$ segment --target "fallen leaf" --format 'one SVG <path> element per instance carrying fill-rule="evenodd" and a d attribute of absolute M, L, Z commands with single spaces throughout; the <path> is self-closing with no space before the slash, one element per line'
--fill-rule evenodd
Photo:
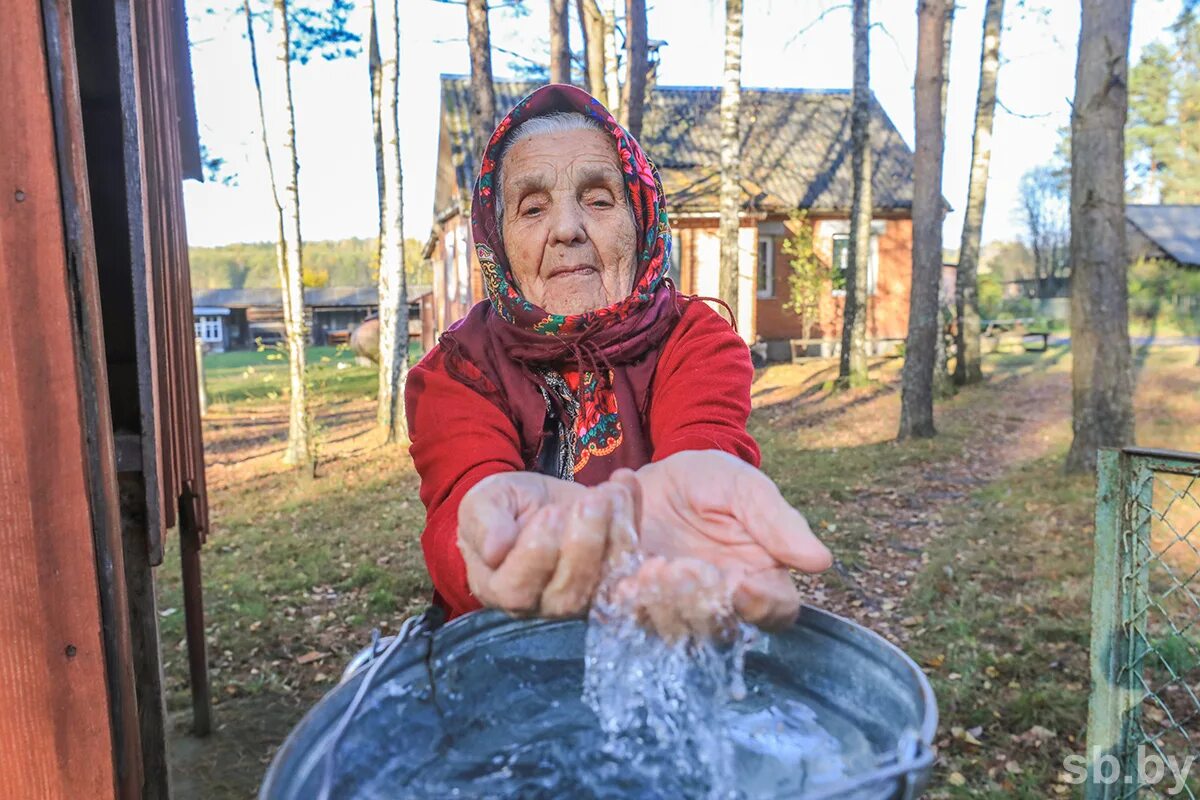
<path fill-rule="evenodd" d="M 958 771 L 950 773 L 948 780 L 951 785 L 956 786 L 962 786 L 966 784 L 966 778 Z"/>
<path fill-rule="evenodd" d="M 329 653 L 322 653 L 314 650 L 306 653 L 300 656 L 296 659 L 296 662 L 301 665 L 306 665 L 328 657 Z"/>

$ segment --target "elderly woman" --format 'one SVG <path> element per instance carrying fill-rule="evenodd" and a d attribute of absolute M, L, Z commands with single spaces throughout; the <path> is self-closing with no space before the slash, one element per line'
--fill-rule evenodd
<path fill-rule="evenodd" d="M 592 96 L 574 87 L 550 84 L 522 100 L 497 127 L 485 150 L 472 204 L 473 237 L 488 293 L 409 374 L 406 396 L 410 437 L 428 519 L 422 543 L 437 602 L 453 617 L 487 605 L 516 615 L 569 616 L 586 612 L 614 553 L 636 547 L 642 565 L 620 588 L 643 621 L 662 632 L 709 632 L 732 612 L 757 625 L 778 626 L 794 620 L 800 600 L 788 570 L 818 571 L 829 567 L 831 555 L 758 467 L 760 450 L 746 429 L 753 373 L 748 349 L 728 323 L 705 303 L 681 296 L 664 276 L 669 262 L 670 235 L 661 181 L 638 144 Z"/>

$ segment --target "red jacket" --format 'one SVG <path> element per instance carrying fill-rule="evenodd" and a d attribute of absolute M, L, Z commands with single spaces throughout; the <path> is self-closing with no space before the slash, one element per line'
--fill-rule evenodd
<path fill-rule="evenodd" d="M 421 545 L 437 596 L 451 618 L 481 607 L 468 586 L 466 567 L 457 544 L 457 512 L 464 494 L 482 479 L 496 473 L 525 470 L 516 427 L 496 405 L 451 376 L 445 368 L 441 348 L 436 346 L 409 374 L 406 387 L 406 406 L 413 461 L 421 479 L 420 496 L 428 512 Z M 653 462 L 686 450 L 716 449 L 731 453 L 757 467 L 761 463 L 758 445 L 745 429 L 751 408 L 750 389 L 754 372 L 746 345 L 725 320 L 703 302 L 687 302 L 681 318 L 664 345 L 651 385 L 647 429 L 653 449 Z"/>

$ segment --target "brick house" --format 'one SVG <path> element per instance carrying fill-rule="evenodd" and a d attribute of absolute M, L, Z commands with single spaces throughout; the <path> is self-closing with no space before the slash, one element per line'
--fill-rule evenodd
<path fill-rule="evenodd" d="M 841 90 L 743 89 L 742 96 L 743 177 L 738 327 L 748 344 L 759 344 L 771 358 L 788 357 L 790 340 L 809 339 L 813 348 L 828 353 L 840 338 L 851 197 L 850 92 Z M 661 171 L 674 235 L 671 275 L 685 294 L 716 295 L 719 264 L 718 218 L 720 89 L 711 87 L 657 87 L 649 91 L 641 142 Z M 433 265 L 433 311 L 429 320 L 439 334 L 485 296 L 470 240 L 469 204 L 482 143 L 476 142 L 469 124 L 468 79 L 443 75 L 434 223 L 424 254 Z M 911 274 L 912 152 L 877 101 L 872 110 L 874 208 L 869 279 L 868 335 L 879 349 L 906 336 Z M 816 311 L 804 317 L 785 308 L 790 296 L 790 262 L 783 245 L 800 224 L 812 226 L 812 251 L 830 277 L 818 291 Z M 508 109 L 539 84 L 527 82 L 496 82 L 497 108 Z M 805 214 L 803 223 L 791 220 L 796 209 Z"/>

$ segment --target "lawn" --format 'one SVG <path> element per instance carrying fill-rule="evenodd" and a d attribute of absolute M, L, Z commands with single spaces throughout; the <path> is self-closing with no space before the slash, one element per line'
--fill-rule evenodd
<path fill-rule="evenodd" d="M 876 362 L 871 387 L 830 393 L 831 362 L 771 366 L 755 376 L 752 430 L 763 446 L 765 469 L 835 551 L 836 569 L 801 581 L 810 602 L 855 619 L 899 643 L 928 670 L 939 698 L 942 724 L 932 797 L 1050 797 L 1075 791 L 1059 780 L 1064 755 L 1081 752 L 1086 719 L 1093 480 L 1062 475 L 1061 463 L 1070 439 L 1070 354 L 1062 347 L 1045 353 L 996 356 L 987 361 L 988 380 L 938 404 L 938 438 L 896 444 L 899 361 Z M 176 797 L 251 797 L 272 752 L 306 708 L 330 687 L 349 656 L 367 642 L 373 626 L 392 631 L 405 616 L 423 607 L 430 590 L 417 541 L 424 518 L 412 465 L 403 449 L 381 446 L 373 430 L 373 371 L 344 364 L 344 354 L 326 353 L 313 384 L 322 464 L 313 478 L 298 479 L 279 464 L 286 424 L 284 398 L 263 392 L 256 382 L 282 368 L 278 361 L 238 362 L 232 354 L 209 357 L 209 385 L 224 392 L 204 424 L 214 529 L 204 552 L 207 624 L 217 732 L 205 742 L 186 736 L 187 687 L 176 551 L 157 576 L 169 705 L 179 729 L 173 741 Z M 1140 444 L 1200 450 L 1200 373 L 1191 348 L 1148 350 L 1138 375 L 1138 434 Z"/>

